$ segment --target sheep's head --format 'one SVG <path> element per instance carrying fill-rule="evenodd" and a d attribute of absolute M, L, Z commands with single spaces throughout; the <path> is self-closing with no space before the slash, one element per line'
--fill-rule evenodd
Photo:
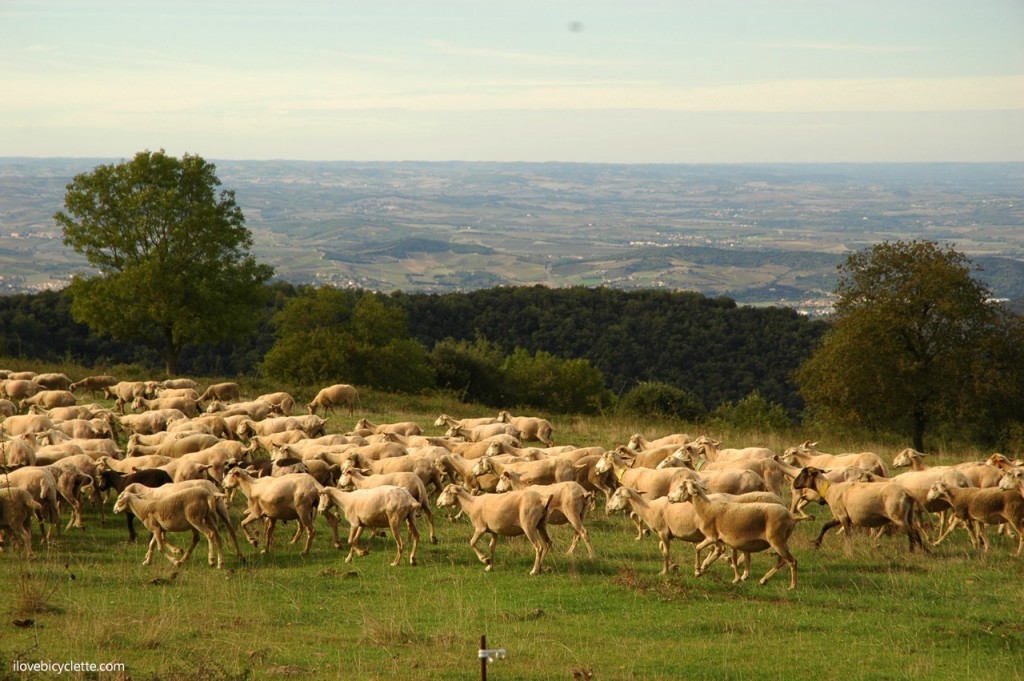
<path fill-rule="evenodd" d="M 329 492 L 325 489 L 324 489 L 319 492 L 319 497 L 318 512 L 322 514 L 328 511 L 332 504 L 332 499 Z"/>
<path fill-rule="evenodd" d="M 892 461 L 892 467 L 897 468 L 911 466 L 914 458 L 919 458 L 924 455 L 911 448 L 906 448 L 897 454 Z"/>
<path fill-rule="evenodd" d="M 999 483 L 999 489 L 1006 491 L 1024 489 L 1024 469 L 1016 468 L 1001 477 Z"/>
<path fill-rule="evenodd" d="M 341 489 L 349 489 L 354 487 L 354 479 L 352 473 L 352 468 L 348 467 L 343 469 L 340 476 L 337 481 L 337 487 Z"/>
<path fill-rule="evenodd" d="M 484 455 L 490 457 L 497 456 L 501 455 L 504 451 L 502 443 L 495 441 L 490 444 L 487 449 Z"/>
<path fill-rule="evenodd" d="M 242 473 L 242 469 L 239 467 L 232 467 L 224 477 L 221 483 L 224 488 L 227 489 L 238 487 Z"/>
<path fill-rule="evenodd" d="M 445 425 L 450 418 L 447 414 L 441 413 L 434 423 L 434 427 L 441 427 Z"/>
<path fill-rule="evenodd" d="M 664 469 L 672 467 L 691 467 L 691 457 L 681 449 L 674 452 L 660 462 L 656 467 L 656 469 Z"/>
<path fill-rule="evenodd" d="M 812 467 L 807 467 L 802 469 L 793 481 L 792 485 L 793 489 L 814 489 L 814 483 L 818 476 L 823 474 L 822 470 Z"/>
<path fill-rule="evenodd" d="M 993 453 L 986 461 L 987 464 L 1004 470 L 1009 472 L 1013 467 L 1013 465 L 1008 458 L 1000 453 Z"/>
<path fill-rule="evenodd" d="M 497 493 L 502 493 L 507 492 L 513 489 L 513 485 L 510 473 L 507 471 L 502 473 L 502 474 L 499 478 L 495 488 Z"/>
<path fill-rule="evenodd" d="M 637 452 L 641 451 L 642 448 L 641 443 L 642 439 L 642 435 L 638 433 L 634 433 L 630 438 L 626 447 L 630 450 Z"/>
<path fill-rule="evenodd" d="M 472 469 L 472 475 L 476 477 L 495 472 L 492 463 L 491 456 L 485 455 L 479 459 Z"/>
<path fill-rule="evenodd" d="M 507 410 L 503 410 L 499 412 L 499 413 L 497 418 L 499 422 L 504 423 L 509 423 L 511 419 L 511 414 Z"/>
<path fill-rule="evenodd" d="M 949 493 L 949 488 L 943 481 L 936 481 L 930 488 L 926 497 L 927 502 L 935 501 L 944 497 L 948 497 Z"/>
<path fill-rule="evenodd" d="M 441 492 L 437 500 L 437 506 L 440 508 L 453 506 L 457 505 L 460 492 L 466 491 L 461 486 L 454 484 L 449 484 Z"/>
<path fill-rule="evenodd" d="M 624 487 L 619 487 L 610 497 L 606 505 L 606 514 L 610 514 L 614 512 L 620 512 L 629 510 L 631 506 L 630 503 L 631 489 Z"/>
<path fill-rule="evenodd" d="M 317 407 L 319 406 L 316 401 L 306 404 L 306 411 L 310 414 L 316 414 Z"/>
<path fill-rule="evenodd" d="M 697 497 L 706 498 L 707 490 L 705 486 L 700 482 L 695 480 L 685 479 L 668 494 L 668 501 L 671 503 L 678 503 L 691 501 Z"/>
<path fill-rule="evenodd" d="M 138 498 L 138 495 L 131 493 L 126 493 L 124 492 L 119 495 L 114 505 L 113 510 L 114 513 L 121 513 L 126 511 L 129 507 L 129 500 L 133 498 Z"/>
<path fill-rule="evenodd" d="M 615 455 L 613 451 L 606 451 L 594 465 L 594 471 L 598 474 L 602 474 L 606 473 L 614 468 L 614 457 Z"/>

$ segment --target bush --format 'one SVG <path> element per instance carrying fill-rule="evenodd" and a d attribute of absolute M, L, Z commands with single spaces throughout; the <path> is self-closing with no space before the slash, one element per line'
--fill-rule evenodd
<path fill-rule="evenodd" d="M 670 418 L 688 421 L 698 421 L 706 415 L 706 409 L 699 399 L 687 390 L 659 382 L 642 382 L 621 397 L 617 406 L 621 412 L 633 414 L 647 418 Z"/>
<path fill-rule="evenodd" d="M 454 391 L 463 402 L 475 402 L 496 407 L 504 406 L 504 387 L 501 368 L 505 358 L 497 344 L 480 338 L 473 342 L 456 340 L 448 338 L 435 344 L 429 358 L 436 377 L 436 383 L 439 387 Z"/>
<path fill-rule="evenodd" d="M 612 401 L 612 393 L 606 388 L 603 373 L 584 359 L 564 360 L 541 350 L 531 356 L 525 349 L 517 348 L 505 361 L 502 367 L 507 403 L 537 408 L 560 413 L 596 413 L 608 407 Z"/>
<path fill-rule="evenodd" d="M 780 404 L 767 402 L 755 389 L 746 397 L 736 403 L 726 402 L 714 410 L 713 417 L 731 426 L 742 429 L 770 432 L 790 429 L 793 424 Z"/>

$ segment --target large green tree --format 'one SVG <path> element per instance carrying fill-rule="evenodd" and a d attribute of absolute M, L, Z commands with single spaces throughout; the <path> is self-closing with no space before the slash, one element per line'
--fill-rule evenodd
<path fill-rule="evenodd" d="M 254 332 L 259 320 L 259 310 L 269 296 L 265 284 L 274 272 L 268 265 L 258 264 L 249 252 L 253 239 L 232 191 L 222 190 L 214 166 L 197 155 L 171 156 L 161 152 L 140 151 L 131 161 L 103 165 L 75 177 L 67 187 L 63 209 L 54 218 L 63 229 L 65 243 L 84 255 L 99 274 L 75 276 L 71 286 L 73 316 L 98 332 L 119 339 L 143 341 L 163 350 L 168 375 L 173 375 L 177 357 L 185 344 L 241 340 Z"/>
<path fill-rule="evenodd" d="M 884 242 L 851 255 L 840 268 L 833 325 L 812 357 L 795 372 L 801 393 L 810 407 L 829 420 L 910 434 L 914 448 L 923 451 L 926 431 L 934 426 L 956 424 L 969 429 L 980 422 L 998 428 L 1021 404 L 1021 347 L 1024 343 L 1021 320 L 990 300 L 988 288 L 972 276 L 973 264 L 960 252 L 930 241 Z"/>

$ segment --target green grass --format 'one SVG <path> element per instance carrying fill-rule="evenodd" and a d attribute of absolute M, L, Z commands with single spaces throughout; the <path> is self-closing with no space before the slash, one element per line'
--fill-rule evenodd
<path fill-rule="evenodd" d="M 438 513 L 439 545 L 420 544 L 419 566 L 388 567 L 395 550 L 390 537 L 369 539 L 370 554 L 347 565 L 330 543 L 327 523 L 320 521 L 311 554 L 302 558 L 288 541 L 294 524 L 278 530 L 273 554 L 262 558 L 246 545 L 246 565 L 226 553 L 227 569 L 218 572 L 205 564 L 205 540 L 187 564 L 177 571 L 159 554 L 150 567 L 141 565 L 146 543 L 128 546 L 122 517 L 109 518 L 101 527 L 95 510 L 87 511 L 85 532 L 71 531 L 55 546 L 27 562 L 10 551 L 0 554 L 0 577 L 8 595 L 0 607 L 0 678 L 32 678 L 11 672 L 11 661 L 61 660 L 124 663 L 131 679 L 263 679 L 296 678 L 395 679 L 479 679 L 478 643 L 483 633 L 491 646 L 507 648 L 509 657 L 490 666 L 490 679 L 572 679 L 574 670 L 593 670 L 594 679 L 1024 679 L 1024 601 L 1020 560 L 1010 555 L 1017 541 L 991 535 L 993 546 L 987 559 L 976 557 L 962 534 L 927 555 L 908 554 L 904 537 L 883 537 L 875 549 L 866 536 L 829 535 L 819 551 L 810 542 L 829 512 L 816 506 L 817 521 L 800 525 L 790 544 L 800 563 L 800 588 L 789 592 L 786 570 L 762 588 L 755 581 L 772 563 L 766 553 L 754 556 L 753 581 L 734 586 L 724 564 L 698 580 L 691 575 L 692 546 L 674 541 L 672 554 L 683 570 L 660 578 L 660 556 L 655 539 L 636 542 L 626 517 L 605 515 L 602 504 L 587 520 L 598 557 L 564 555 L 570 533 L 564 525 L 550 529 L 556 545 L 541 576 L 529 577 L 533 551 L 523 539 L 499 539 L 494 573 L 485 573 L 467 545 L 471 530 L 465 521 L 453 524 Z M 559 441 L 611 446 L 638 429 L 651 437 L 668 432 L 668 425 L 597 418 L 554 420 Z M 441 409 L 459 416 L 476 415 L 438 398 L 368 396 L 371 421 L 415 420 L 428 425 Z M 734 444 L 763 444 L 779 449 L 797 438 L 767 435 Z M 335 431 L 351 427 L 348 417 L 337 417 Z M 32 618 L 35 625 L 24 629 L 12 623 Z M 236 499 L 231 511 L 240 516 L 242 501 Z M 895 447 L 874 448 L 890 457 Z"/>

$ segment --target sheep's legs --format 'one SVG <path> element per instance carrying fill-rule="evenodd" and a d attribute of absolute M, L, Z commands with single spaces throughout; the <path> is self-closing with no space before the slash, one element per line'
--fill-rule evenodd
<path fill-rule="evenodd" d="M 582 537 L 587 549 L 589 558 L 594 558 L 594 550 L 587 530 L 583 524 L 581 515 L 570 511 L 564 514 L 569 523 L 574 529 L 575 533 L 567 553 L 571 555 L 577 546 Z"/>
<path fill-rule="evenodd" d="M 338 531 L 339 519 L 334 513 L 328 510 L 322 514 L 328 523 L 332 530 L 333 540 L 335 548 L 341 550 L 342 546 L 340 540 Z"/>
<path fill-rule="evenodd" d="M 273 533 L 276 521 L 268 517 L 265 522 L 264 548 L 261 551 L 262 554 L 268 554 L 270 550 Z"/>
<path fill-rule="evenodd" d="M 775 566 L 770 569 L 759 581 L 759 584 L 763 585 L 777 572 L 781 569 L 784 564 L 788 563 L 790 567 L 791 581 L 789 589 L 795 589 L 797 584 L 797 561 L 785 545 L 773 547 L 778 554 L 778 560 Z M 749 562 L 749 554 L 746 554 L 748 558 Z"/>
<path fill-rule="evenodd" d="M 835 518 L 826 522 L 823 526 L 818 536 L 813 542 L 815 547 L 819 548 L 822 542 L 824 536 L 829 529 L 842 525 L 845 530 L 845 525 L 839 520 Z M 845 532 L 849 537 L 849 531 Z"/>
<path fill-rule="evenodd" d="M 358 547 L 358 540 L 363 531 L 363 526 L 359 524 L 355 524 L 350 529 L 348 541 L 350 550 L 345 560 L 346 563 L 352 562 L 353 554 L 364 556 L 368 554 L 368 550 Z"/>
<path fill-rule="evenodd" d="M 396 566 L 401 562 L 401 558 L 404 550 L 404 541 L 402 535 L 401 520 L 396 517 L 389 517 L 388 519 L 390 528 L 397 547 L 397 551 L 395 559 L 391 563 L 391 567 Z"/>
<path fill-rule="evenodd" d="M 248 526 L 251 523 L 259 519 L 261 515 L 250 510 L 245 518 L 241 521 L 240 526 L 250 544 L 255 547 L 259 547 L 259 540 Z"/>
<path fill-rule="evenodd" d="M 492 571 L 494 563 L 494 556 L 497 539 L 497 534 L 491 534 L 489 539 L 488 548 L 488 555 L 486 571 Z M 535 567 L 537 561 L 535 557 Z"/>
<path fill-rule="evenodd" d="M 416 554 L 420 535 L 414 521 L 414 515 L 410 514 L 406 519 L 406 521 L 412 541 L 411 552 L 410 551 L 409 561 L 410 565 L 416 565 Z"/>
<path fill-rule="evenodd" d="M 221 498 L 218 502 L 217 507 L 218 517 L 222 520 L 233 543 L 238 558 L 240 562 L 245 563 L 246 560 L 240 549 L 237 538 L 237 534 L 231 523 L 230 515 L 229 517 L 226 506 Z"/>
<path fill-rule="evenodd" d="M 659 542 L 659 547 L 663 555 L 663 567 L 659 574 L 662 575 L 667 575 L 672 568 L 674 567 L 671 561 L 670 552 L 670 546 L 671 536 L 662 536 Z"/>
<path fill-rule="evenodd" d="M 485 564 L 485 571 L 490 571 L 491 567 L 491 563 L 487 556 L 476 545 L 480 538 L 482 537 L 486 530 L 482 529 L 474 528 L 474 532 L 469 543 L 472 549 L 480 561 Z"/>
<path fill-rule="evenodd" d="M 435 531 L 435 526 L 433 513 L 430 508 L 429 499 L 422 501 L 421 507 L 428 521 L 430 532 L 430 540 L 432 544 L 437 544 L 438 542 Z"/>
<path fill-rule="evenodd" d="M 305 525 L 307 536 L 303 551 L 302 550 L 301 555 L 306 556 L 310 551 L 315 532 L 316 507 L 313 507 L 306 518 L 300 517 L 298 521 L 301 529 Z M 335 544 L 340 547 L 340 541 Z"/>
<path fill-rule="evenodd" d="M 182 557 L 179 559 L 173 558 L 172 555 L 164 550 L 163 541 L 160 542 L 160 547 L 161 551 L 175 567 L 179 567 L 188 559 L 199 542 L 200 534 L 199 530 L 194 527 L 192 529 L 192 541 Z"/>

